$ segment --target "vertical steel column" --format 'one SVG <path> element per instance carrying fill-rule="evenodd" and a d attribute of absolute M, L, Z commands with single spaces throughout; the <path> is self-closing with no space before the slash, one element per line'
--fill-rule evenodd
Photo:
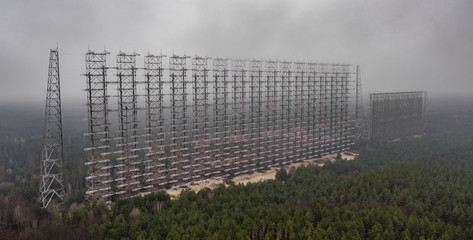
<path fill-rule="evenodd" d="M 281 80 L 281 120 L 282 124 L 281 133 L 282 138 L 280 147 L 283 151 L 282 158 L 280 164 L 286 164 L 292 162 L 293 158 L 292 139 L 292 129 L 294 119 L 292 105 L 293 85 L 292 66 L 292 62 L 280 62 Z"/>
<path fill-rule="evenodd" d="M 140 136 L 138 126 L 138 116 L 136 78 L 136 53 L 131 54 L 127 54 L 120 52 L 117 56 L 117 67 L 119 120 L 117 142 L 116 146 L 120 155 L 116 160 L 114 167 L 116 194 L 119 198 L 127 198 L 137 196 L 141 190 L 140 181 L 142 174 L 140 171 L 141 159 L 139 155 L 139 140 Z"/>
<path fill-rule="evenodd" d="M 293 80 L 294 78 L 293 86 L 294 84 L 293 93 L 293 109 L 294 121 L 293 126 L 291 131 L 293 135 L 292 143 L 293 145 L 293 161 L 298 162 L 304 160 L 303 150 L 302 145 L 303 145 L 302 138 L 303 132 L 306 130 L 303 128 L 304 116 L 304 106 L 305 102 L 304 95 L 304 81 L 306 72 L 305 71 L 305 62 L 294 62 L 294 69 Z"/>
<path fill-rule="evenodd" d="M 355 141 L 359 141 L 364 138 L 368 138 L 367 134 L 365 133 L 366 129 L 364 119 L 363 102 L 362 89 L 361 74 L 361 70 L 359 65 L 356 65 L 355 74 L 355 128 Z"/>
<path fill-rule="evenodd" d="M 334 137 L 333 135 L 334 141 L 334 148 L 332 152 L 341 152 L 341 146 L 343 142 L 344 138 L 344 132 L 342 131 L 343 127 L 344 109 L 342 98 L 343 87 L 343 83 L 346 75 L 344 70 L 346 65 L 338 64 L 336 65 L 335 82 L 335 91 L 333 100 L 335 108 L 334 111 Z"/>
<path fill-rule="evenodd" d="M 191 179 L 189 164 L 189 132 L 187 124 L 187 86 L 186 73 L 187 75 L 186 62 L 187 56 L 178 56 L 174 55 L 169 59 L 170 63 L 171 98 L 172 107 L 171 112 L 172 117 L 171 136 L 170 152 L 168 168 L 170 175 L 169 183 L 171 187 L 186 186 Z"/>
<path fill-rule="evenodd" d="M 266 167 L 271 167 L 275 164 L 278 157 L 279 157 L 277 144 L 278 126 L 278 116 L 279 102 L 278 100 L 279 96 L 277 87 L 278 79 L 278 62 L 274 61 L 265 61 L 264 64 L 264 70 L 266 74 L 266 102 L 265 117 L 267 122 L 266 127 L 265 138 L 266 136 L 265 147 L 266 151 L 263 152 L 265 158 L 263 166 Z"/>
<path fill-rule="evenodd" d="M 193 183 L 197 183 L 204 179 L 204 174 L 211 172 L 210 136 L 209 117 L 208 109 L 209 107 L 208 94 L 209 96 L 208 87 L 208 58 L 196 57 L 192 59 L 193 80 L 194 100 L 193 116 L 194 117 L 193 134 L 193 144 L 192 161 L 190 165 L 192 172 Z"/>
<path fill-rule="evenodd" d="M 338 96 L 339 92 L 338 92 L 340 72 L 340 65 L 338 64 L 335 65 L 333 64 L 330 71 L 331 74 L 330 79 L 330 107 L 329 122 L 330 130 L 329 134 L 330 138 L 330 145 L 329 150 L 331 154 L 337 152 L 337 147 L 339 139 L 339 129 L 338 121 L 339 119 L 339 107 Z"/>
<path fill-rule="evenodd" d="M 214 151 L 212 163 L 212 172 L 211 176 L 220 177 L 223 175 L 223 165 L 230 156 L 230 149 L 229 140 L 230 123 L 228 117 L 229 114 L 228 109 L 228 78 L 227 59 L 218 58 L 213 61 L 214 75 L 214 81 L 213 85 L 214 89 L 214 138 L 215 138 Z"/>
<path fill-rule="evenodd" d="M 248 152 L 247 154 L 249 162 L 242 167 L 247 170 L 252 172 L 258 169 L 263 169 L 262 162 L 265 160 L 261 153 L 262 149 L 261 139 L 260 139 L 262 115 L 261 102 L 261 86 L 263 78 L 262 65 L 262 61 L 258 60 L 250 60 L 249 63 L 250 96 L 249 117 L 249 123 L 248 148 L 247 146 Z"/>
<path fill-rule="evenodd" d="M 266 131 L 267 121 L 265 120 L 264 105 L 263 99 L 265 99 L 265 88 L 264 83 L 265 85 L 264 77 L 263 62 L 260 60 L 258 64 L 258 72 L 257 99 L 258 114 L 257 115 L 258 122 L 257 126 L 257 135 L 258 139 L 257 144 L 257 164 L 258 164 L 257 168 L 253 168 L 252 170 L 262 169 L 267 167 L 267 163 L 265 162 L 266 158 L 264 153 L 265 147 L 265 139 L 262 133 Z"/>
<path fill-rule="evenodd" d="M 275 140 L 275 147 L 276 149 L 275 154 L 278 156 L 274 159 L 273 164 L 274 166 L 278 166 L 285 162 L 286 155 L 285 146 L 286 148 L 285 142 L 286 140 L 284 136 L 285 132 L 285 118 L 286 110 L 287 86 L 286 78 L 283 78 L 282 69 L 282 63 L 277 61 L 277 68 L 275 74 L 273 71 L 273 75 L 276 74 L 275 80 L 275 92 L 276 90 L 275 96 L 277 96 L 276 101 L 277 110 L 275 118 L 276 125 L 275 126 L 275 134 L 274 132 Z"/>
<path fill-rule="evenodd" d="M 166 170 L 165 157 L 165 140 L 164 117 L 163 113 L 164 103 L 163 86 L 164 88 L 163 77 L 163 70 L 162 61 L 165 56 L 161 55 L 157 56 L 149 54 L 145 56 L 145 84 L 146 110 L 145 147 L 145 159 L 143 162 L 145 165 L 144 175 L 146 184 L 145 191 L 155 191 L 164 190 L 167 183 L 165 174 Z"/>
<path fill-rule="evenodd" d="M 233 115 L 232 119 L 233 123 L 232 130 L 232 162 L 230 166 L 226 166 L 225 172 L 226 172 L 225 176 L 237 175 L 243 172 L 241 168 L 248 160 L 247 154 L 248 150 L 245 146 L 247 141 L 245 133 L 247 128 L 246 121 L 245 101 L 246 101 L 245 95 L 246 77 L 246 62 L 243 60 L 232 60 L 233 80 L 233 107 L 232 111 Z"/>
<path fill-rule="evenodd" d="M 58 49 L 50 50 L 48 78 L 45 111 L 45 118 L 41 159 L 40 188 L 41 207 L 46 208 L 51 204 L 63 204 L 65 195 L 63 169 L 63 153 L 62 130 L 61 103 L 59 65 L 59 60 Z"/>
<path fill-rule="evenodd" d="M 350 71 L 350 65 L 343 65 L 342 68 L 341 97 L 340 95 L 341 112 L 342 116 L 341 117 L 341 134 L 342 138 L 340 149 L 341 151 L 345 151 L 349 149 L 355 142 L 356 138 L 355 139 L 356 130 L 354 124 L 356 124 L 356 119 L 352 120 L 350 118 L 350 88 L 351 78 L 352 73 Z M 356 98 L 356 92 L 355 95 Z"/>
<path fill-rule="evenodd" d="M 311 131 L 309 123 L 310 119 L 310 109 L 309 86 L 311 77 L 310 72 L 310 63 L 306 62 L 304 65 L 303 75 L 300 82 L 300 90 L 301 112 L 301 133 L 300 137 L 301 141 L 299 145 L 301 149 L 300 155 L 302 160 L 308 159 L 311 155 L 311 148 L 309 144 L 311 140 Z"/>
<path fill-rule="evenodd" d="M 87 188 L 86 197 L 89 200 L 103 199 L 110 204 L 112 193 L 111 184 L 113 180 L 111 173 L 112 166 L 109 161 L 112 154 L 110 147 L 111 139 L 109 129 L 110 125 L 108 117 L 109 113 L 107 87 L 107 75 L 106 56 L 108 52 L 97 53 L 89 51 L 85 54 L 87 86 L 88 128 L 88 133 L 84 135 L 88 136 L 89 147 L 84 150 L 89 151 L 87 162 L 84 164 L 88 166 L 88 173 L 85 179 Z"/>
<path fill-rule="evenodd" d="M 307 101 L 307 125 L 308 133 L 307 140 L 306 153 L 308 158 L 313 158 L 317 155 L 318 151 L 317 132 L 317 118 L 318 94 L 316 74 L 317 68 L 317 64 L 313 63 L 307 63 L 307 91 L 306 95 Z"/>
<path fill-rule="evenodd" d="M 318 81 L 319 79 L 319 91 L 318 126 L 319 131 L 318 136 L 319 148 L 320 156 L 327 154 L 326 138 L 327 128 L 327 106 L 328 102 L 327 93 L 327 77 L 328 73 L 326 69 L 327 68 L 326 64 L 319 64 Z"/>

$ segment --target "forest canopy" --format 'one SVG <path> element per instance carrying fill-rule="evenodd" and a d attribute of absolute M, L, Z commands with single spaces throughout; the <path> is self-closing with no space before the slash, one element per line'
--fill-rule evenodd
<path fill-rule="evenodd" d="M 207 188 L 198 192 L 184 191 L 178 199 L 172 200 L 165 191 L 131 199 L 114 202 L 110 208 L 99 202 L 84 202 L 82 188 L 78 188 L 69 195 L 65 210 L 43 210 L 38 207 L 34 182 L 25 181 L 1 188 L 0 195 L 2 230 L 9 234 L 7 238 L 62 239 L 473 239 L 473 111 L 465 111 L 450 115 L 439 113 L 427 116 L 426 134 L 421 137 L 404 139 L 394 142 L 364 142 L 355 147 L 360 155 L 353 161 L 328 162 L 322 167 L 312 166 L 277 170 L 276 179 L 245 185 L 221 185 L 214 189 Z M 7 153 L 20 153 L 12 148 Z"/>

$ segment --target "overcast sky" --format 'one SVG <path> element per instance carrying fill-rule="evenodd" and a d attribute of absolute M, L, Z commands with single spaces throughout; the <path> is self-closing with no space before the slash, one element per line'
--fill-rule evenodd
<path fill-rule="evenodd" d="M 81 76 L 85 71 L 84 53 L 88 50 L 101 51 L 105 48 L 112 53 L 108 61 L 114 66 L 115 54 L 121 50 L 125 52 L 151 53 L 178 54 L 273 59 L 302 60 L 322 62 L 360 64 L 362 71 L 363 93 L 391 91 L 427 90 L 430 96 L 449 94 L 473 95 L 473 0 L 401 0 L 391 1 L 369 0 L 329 0 L 323 1 L 303 0 L 232 0 L 145 1 L 91 0 L 72 1 L 36 0 L 1 0 L 0 5 L 0 103 L 19 101 L 44 101 L 47 81 L 49 50 L 59 44 L 62 95 L 63 100 L 84 99 L 85 77 Z"/>

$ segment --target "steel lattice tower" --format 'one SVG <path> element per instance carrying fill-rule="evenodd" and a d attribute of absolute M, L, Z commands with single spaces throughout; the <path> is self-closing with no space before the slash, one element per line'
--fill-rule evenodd
<path fill-rule="evenodd" d="M 214 146 L 215 150 L 213 155 L 212 166 L 213 171 L 211 176 L 219 177 L 223 176 L 223 164 L 229 160 L 226 159 L 230 158 L 230 148 L 229 144 L 230 136 L 228 104 L 228 88 L 229 82 L 227 64 L 228 60 L 223 58 L 218 58 L 213 60 L 214 76 L 213 75 L 214 80 L 213 84 L 214 88 L 214 136 L 215 142 Z"/>
<path fill-rule="evenodd" d="M 208 58 L 194 57 L 192 60 L 192 68 L 193 72 L 192 76 L 193 80 L 194 99 L 193 118 L 193 146 L 192 161 L 190 165 L 192 169 L 192 175 L 193 183 L 196 183 L 203 179 L 205 174 L 211 173 L 211 163 L 210 159 L 211 157 L 209 149 L 210 143 L 209 111 L 208 92 Z"/>
<path fill-rule="evenodd" d="M 262 163 L 263 165 L 264 158 L 261 152 L 261 140 L 260 136 L 262 120 L 261 119 L 262 110 L 261 105 L 261 86 L 263 77 L 262 66 L 262 61 L 257 60 L 249 61 L 249 81 L 250 85 L 249 122 L 247 149 L 249 149 L 247 156 L 249 161 L 243 165 L 243 169 L 247 170 L 252 171 L 263 168 Z"/>
<path fill-rule="evenodd" d="M 327 88 L 331 81 L 327 81 L 329 73 L 326 64 L 321 64 L 319 71 L 319 84 L 320 88 L 319 93 L 319 101 L 320 107 L 319 105 L 318 123 L 319 135 L 318 133 L 319 139 L 319 147 L 320 155 L 324 155 L 330 153 L 327 149 L 328 143 L 327 136 L 329 132 L 329 128 L 328 126 L 329 122 L 327 120 L 327 114 L 329 111 L 330 103 L 328 102 L 330 96 L 329 94 L 330 88 Z"/>
<path fill-rule="evenodd" d="M 310 110 L 309 103 L 310 105 L 309 96 L 309 88 L 311 77 L 310 72 L 309 72 L 311 64 L 307 63 L 304 63 L 304 67 L 303 74 L 300 81 L 300 92 L 301 112 L 300 135 L 299 140 L 300 138 L 300 144 L 299 142 L 301 160 L 304 160 L 312 156 L 309 143 L 311 140 L 310 135 L 311 137 L 310 126 Z"/>
<path fill-rule="evenodd" d="M 170 151 L 171 155 L 169 159 L 168 168 L 169 179 L 168 183 L 173 186 L 178 186 L 185 185 L 190 181 L 191 177 L 190 173 L 191 169 L 188 165 L 189 159 L 189 136 L 187 110 L 187 82 L 186 78 L 187 74 L 186 62 L 187 56 L 178 56 L 174 55 L 169 58 L 170 64 L 170 68 L 171 98 L 171 102 L 172 106 L 171 111 L 172 118 L 171 133 L 171 140 Z"/>
<path fill-rule="evenodd" d="M 336 126 L 334 121 L 331 121 L 336 119 L 336 114 L 337 114 L 335 105 L 338 104 L 334 100 L 334 96 L 338 72 L 338 66 L 334 65 L 330 65 L 330 69 L 327 75 L 326 81 L 327 81 L 326 88 L 326 94 L 327 102 L 326 107 L 327 105 L 325 116 L 325 121 L 327 125 L 327 130 L 325 136 L 326 151 L 330 154 L 334 151 L 335 141 Z"/>
<path fill-rule="evenodd" d="M 368 131 L 365 125 L 365 119 L 363 107 L 362 85 L 361 78 L 361 72 L 360 67 L 358 64 L 356 67 L 356 76 L 355 80 L 356 82 L 356 86 L 355 99 L 356 97 L 355 106 L 355 125 L 356 131 L 355 140 L 358 141 L 361 139 L 365 138 L 369 138 L 368 133 Z"/>
<path fill-rule="evenodd" d="M 164 190 L 167 183 L 165 174 L 166 170 L 165 166 L 165 140 L 164 117 L 163 113 L 164 107 L 164 98 L 163 89 L 164 85 L 163 74 L 164 69 L 162 65 L 163 55 L 156 56 L 149 54 L 145 57 L 145 85 L 146 106 L 145 151 L 145 159 L 143 162 L 146 166 L 143 174 L 146 179 L 146 184 L 145 189 L 150 189 L 153 191 Z"/>
<path fill-rule="evenodd" d="M 340 132 L 341 139 L 339 144 L 338 151 L 344 151 L 349 149 L 351 145 L 353 145 L 355 141 L 355 130 L 353 126 L 350 122 L 349 109 L 349 104 L 350 100 L 349 97 L 350 87 L 350 83 L 349 78 L 350 80 L 349 72 L 350 66 L 345 64 L 342 66 L 341 73 L 342 77 L 339 83 L 341 87 L 340 100 L 339 98 L 340 106 L 340 114 L 341 114 L 339 123 L 341 127 Z M 357 105 L 359 104 L 356 100 L 355 103 Z"/>
<path fill-rule="evenodd" d="M 118 97 L 118 111 L 119 115 L 118 124 L 118 134 L 116 147 L 120 156 L 115 159 L 114 166 L 114 187 L 116 187 L 115 195 L 119 195 L 121 199 L 131 197 L 138 195 L 141 188 L 140 179 L 142 176 L 140 169 L 141 160 L 138 152 L 140 151 L 139 144 L 138 114 L 136 86 L 136 56 L 139 54 L 127 54 L 120 52 L 116 57 L 117 65 Z"/>
<path fill-rule="evenodd" d="M 308 157 L 317 156 L 318 154 L 318 129 L 316 124 L 318 119 L 318 107 L 319 87 L 316 75 L 317 73 L 317 64 L 313 63 L 308 63 L 307 70 L 308 71 L 307 75 L 307 124 L 308 134 L 306 146 L 307 150 Z"/>
<path fill-rule="evenodd" d="M 266 158 L 264 152 L 264 147 L 265 139 L 263 135 L 263 131 L 265 133 L 267 124 L 264 118 L 264 102 L 263 100 L 265 91 L 264 85 L 265 81 L 264 80 L 263 62 L 261 60 L 255 61 L 253 63 L 255 75 L 257 82 L 257 105 L 256 103 L 257 111 L 257 115 L 255 120 L 257 121 L 256 128 L 256 136 L 257 140 L 256 141 L 257 145 L 255 147 L 255 156 L 257 156 L 256 161 L 256 166 L 257 167 L 253 166 L 252 170 L 263 169 L 267 167 L 267 163 Z"/>
<path fill-rule="evenodd" d="M 264 70 L 266 73 L 266 84 L 265 88 L 266 96 L 266 105 L 265 109 L 266 127 L 264 134 L 266 138 L 265 145 L 265 151 L 263 151 L 265 158 L 264 166 L 269 167 L 273 166 L 276 162 L 277 157 L 279 156 L 277 152 L 278 147 L 277 146 L 278 128 L 277 130 L 278 118 L 278 108 L 279 110 L 278 101 L 278 67 L 278 62 L 274 61 L 266 61 L 264 66 Z"/>
<path fill-rule="evenodd" d="M 281 153 L 282 151 L 280 164 L 285 164 L 289 163 L 292 159 L 293 154 L 292 150 L 292 140 L 291 136 L 292 134 L 291 130 L 293 117 L 294 118 L 292 106 L 292 94 L 294 94 L 292 91 L 292 62 L 281 62 L 280 65 L 281 77 L 280 82 L 281 80 L 281 130 L 280 149 Z"/>
<path fill-rule="evenodd" d="M 87 93 L 88 121 L 88 132 L 87 134 L 89 142 L 89 147 L 85 149 L 89 154 L 86 164 L 88 167 L 88 175 L 86 178 L 86 197 L 89 201 L 96 199 L 102 199 L 109 203 L 111 202 L 112 190 L 111 185 L 112 181 L 112 177 L 111 173 L 113 168 L 110 163 L 110 158 L 112 154 L 110 147 L 111 140 L 110 135 L 109 108 L 107 88 L 107 75 L 106 56 L 109 52 L 96 53 L 89 50 L 85 56 L 86 68 L 87 88 L 85 89 Z"/>
<path fill-rule="evenodd" d="M 43 208 L 47 208 L 51 204 L 63 204 L 64 202 L 65 193 L 63 175 L 63 153 L 62 130 L 61 103 L 59 65 L 59 60 L 58 49 L 50 51 L 47 91 L 45 113 L 45 121 L 43 137 L 43 141 L 41 163 L 40 190 L 41 204 Z"/>
<path fill-rule="evenodd" d="M 232 60 L 233 74 L 233 110 L 232 108 L 233 115 L 232 119 L 233 123 L 232 130 L 232 136 L 233 140 L 232 147 L 233 149 L 231 162 L 226 162 L 225 176 L 228 176 L 241 173 L 245 170 L 241 169 L 242 165 L 248 162 L 248 158 L 246 144 L 246 132 L 247 128 L 246 123 L 246 119 L 247 115 L 245 109 L 246 97 L 246 61 L 242 60 Z"/>
<path fill-rule="evenodd" d="M 293 99 L 294 115 L 294 124 L 291 130 L 293 137 L 293 152 L 294 154 L 293 161 L 301 161 L 304 159 L 304 155 L 302 147 L 303 144 L 302 139 L 302 135 L 305 135 L 304 131 L 305 111 L 304 81 L 306 77 L 305 66 L 306 64 L 303 62 L 295 62 L 294 65 L 294 77 L 293 75 L 294 83 L 294 95 Z"/>
<path fill-rule="evenodd" d="M 286 152 L 285 150 L 286 146 L 285 127 L 287 103 L 287 81 L 286 77 L 282 73 L 283 66 L 282 62 L 278 62 L 276 71 L 274 72 L 275 76 L 274 78 L 275 84 L 275 94 L 278 98 L 277 97 L 275 101 L 277 110 L 275 118 L 275 154 L 277 157 L 274 161 L 274 166 L 279 166 L 283 162 L 285 162 L 286 156 Z M 285 65 L 288 63 L 283 64 Z"/>

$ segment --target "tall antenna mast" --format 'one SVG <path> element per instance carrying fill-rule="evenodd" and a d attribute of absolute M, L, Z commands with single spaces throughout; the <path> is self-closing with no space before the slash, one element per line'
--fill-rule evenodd
<path fill-rule="evenodd" d="M 355 137 L 355 141 L 358 141 L 362 139 L 367 139 L 368 137 L 368 133 L 366 133 L 365 120 L 363 105 L 361 75 L 360 66 L 356 64 L 356 87 L 355 98 L 356 96 L 355 103 L 355 132 L 356 130 Z"/>
<path fill-rule="evenodd" d="M 47 89 L 45 113 L 45 120 L 41 160 L 41 175 L 40 184 L 41 206 L 46 209 L 51 204 L 63 204 L 65 192 L 63 180 L 63 152 L 62 129 L 61 108 L 60 85 L 58 48 L 57 48 L 50 51 L 49 67 Z"/>

